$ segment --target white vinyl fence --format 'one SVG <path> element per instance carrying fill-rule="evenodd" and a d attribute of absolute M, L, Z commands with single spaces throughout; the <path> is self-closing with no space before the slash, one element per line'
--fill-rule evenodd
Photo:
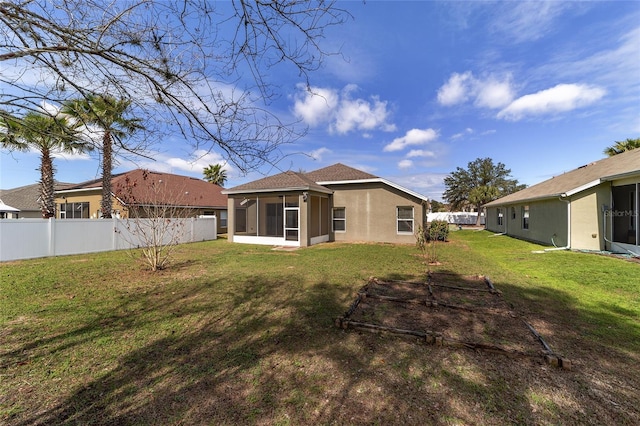
<path fill-rule="evenodd" d="M 101 220 L 91 219 L 47 219 L 6 219 L 0 220 L 0 261 L 5 261 L 43 257 L 97 252 L 126 249 L 137 247 L 144 245 L 144 239 L 140 238 L 139 233 L 133 233 L 128 230 L 127 219 L 114 219 Z M 213 240 L 217 239 L 217 226 L 215 216 L 197 218 L 175 219 L 167 219 L 173 221 L 185 221 L 184 225 L 181 229 L 180 243 Z M 140 220 L 140 225 L 145 225 L 144 220 Z M 146 219 L 147 225 L 151 219 Z"/>
<path fill-rule="evenodd" d="M 430 222 L 434 220 L 441 220 L 446 221 L 450 224 L 463 225 L 475 225 L 477 220 L 478 213 L 472 212 L 439 212 L 435 213 L 427 213 L 427 222 Z M 484 225 L 485 221 L 484 214 L 481 217 L 481 224 Z"/>

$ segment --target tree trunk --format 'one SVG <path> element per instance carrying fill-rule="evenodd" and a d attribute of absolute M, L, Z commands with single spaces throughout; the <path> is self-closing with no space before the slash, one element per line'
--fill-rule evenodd
<path fill-rule="evenodd" d="M 53 180 L 54 171 L 52 159 L 50 153 L 49 148 L 43 147 L 41 150 L 41 165 L 40 169 L 41 175 L 41 201 L 40 199 L 42 217 L 45 219 L 55 216 L 54 179 Z"/>
<path fill-rule="evenodd" d="M 481 217 L 482 207 L 481 205 L 477 205 L 477 213 L 478 213 L 477 217 L 476 226 L 481 226 Z"/>
<path fill-rule="evenodd" d="M 103 138 L 103 146 L 102 153 L 103 157 L 102 162 L 103 162 L 102 179 L 102 191 L 101 210 L 103 218 L 112 218 L 112 187 L 111 183 L 112 179 L 112 140 L 110 132 L 106 131 Z"/>

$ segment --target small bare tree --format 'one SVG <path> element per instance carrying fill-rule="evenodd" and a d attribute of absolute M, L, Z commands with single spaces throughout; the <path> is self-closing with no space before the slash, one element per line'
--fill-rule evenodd
<path fill-rule="evenodd" d="M 185 190 L 170 190 L 165 182 L 160 179 L 154 179 L 147 171 L 143 171 L 141 181 L 133 181 L 127 177 L 123 184 L 117 185 L 116 192 L 120 201 L 125 207 L 127 216 L 124 220 L 125 226 L 128 232 L 124 237 L 132 246 L 131 253 L 133 257 L 138 258 L 153 271 L 165 269 L 170 263 L 174 250 L 186 234 L 186 219 L 193 215 L 193 210 L 181 202 Z"/>

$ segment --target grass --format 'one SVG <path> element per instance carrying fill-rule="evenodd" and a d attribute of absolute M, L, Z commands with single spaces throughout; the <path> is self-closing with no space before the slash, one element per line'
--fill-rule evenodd
<path fill-rule="evenodd" d="M 222 240 L 180 246 L 172 267 L 158 273 L 146 272 L 122 252 L 30 260 L 0 264 L 0 422 L 11 425 L 44 424 L 437 424 L 637 424 L 640 420 L 640 264 L 598 255 L 569 252 L 533 254 L 540 246 L 483 232 L 457 231 L 437 249 L 441 265 L 432 268 L 461 275 L 482 274 L 490 277 L 507 302 L 530 321 L 556 351 L 575 361 L 573 371 L 556 370 L 537 360 L 514 359 L 495 354 L 429 346 L 406 339 L 338 330 L 333 321 L 348 308 L 355 294 L 371 275 L 386 279 L 424 279 L 426 267 L 414 246 L 379 244 L 324 244 L 291 252 L 250 245 L 231 244 Z"/>

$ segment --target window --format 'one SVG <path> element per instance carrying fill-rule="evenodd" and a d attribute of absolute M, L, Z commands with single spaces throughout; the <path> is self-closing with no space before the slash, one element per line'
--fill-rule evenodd
<path fill-rule="evenodd" d="M 530 206 L 526 205 L 522 207 L 522 229 L 529 229 L 529 207 Z"/>
<path fill-rule="evenodd" d="M 333 232 L 346 232 L 346 209 L 343 207 L 337 207 L 333 209 L 332 213 L 333 217 Z"/>
<path fill-rule="evenodd" d="M 516 212 L 515 207 L 511 207 L 511 219 L 514 220 L 516 219 Z"/>
<path fill-rule="evenodd" d="M 397 207 L 397 233 L 413 233 L 413 207 Z"/>
<path fill-rule="evenodd" d="M 227 227 L 227 211 L 225 210 L 221 210 L 220 213 L 220 227 L 225 228 Z"/>
<path fill-rule="evenodd" d="M 502 226 L 503 224 L 503 212 L 501 208 L 497 208 L 497 225 Z"/>
<path fill-rule="evenodd" d="M 81 218 L 88 219 L 90 214 L 89 209 L 89 202 L 79 202 L 77 203 L 63 203 L 59 205 L 60 215 L 60 219 L 79 219 Z"/>

